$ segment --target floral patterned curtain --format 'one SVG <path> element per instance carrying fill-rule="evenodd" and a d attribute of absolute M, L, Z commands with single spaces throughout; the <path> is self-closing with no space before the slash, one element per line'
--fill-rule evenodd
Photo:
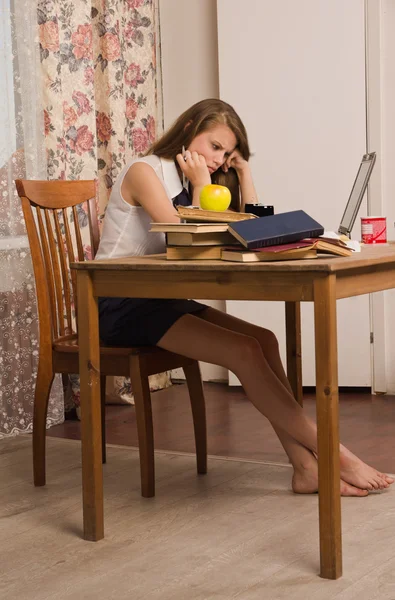
<path fill-rule="evenodd" d="M 39 0 L 38 5 L 38 23 L 43 84 L 45 128 L 48 178 L 83 179 L 98 178 L 99 186 L 98 196 L 100 212 L 103 216 L 112 185 L 127 160 L 136 155 L 142 154 L 154 140 L 162 125 L 161 97 L 156 59 L 158 50 L 157 35 L 157 6 L 155 0 L 65 0 L 58 2 L 51 0 Z"/>
<path fill-rule="evenodd" d="M 103 218 L 112 184 L 128 159 L 144 152 L 162 129 L 161 80 L 157 62 L 159 52 L 157 0 L 3 0 L 7 5 L 4 24 L 9 27 L 9 37 L 0 48 L 1 69 L 7 72 L 8 135 L 0 148 L 0 266 L 8 288 L 4 294 L 0 284 L 0 380 L 3 392 L 0 396 L 0 436 L 31 429 L 33 396 L 37 349 L 37 319 L 33 278 L 21 213 L 13 182 L 14 178 L 69 179 L 98 179 L 98 210 Z M 55 414 L 49 413 L 48 426 L 63 419 L 63 401 L 59 384 L 55 396 Z M 123 380 L 118 386 L 124 395 L 131 391 Z M 80 211 L 81 225 L 86 226 L 86 215 Z"/>

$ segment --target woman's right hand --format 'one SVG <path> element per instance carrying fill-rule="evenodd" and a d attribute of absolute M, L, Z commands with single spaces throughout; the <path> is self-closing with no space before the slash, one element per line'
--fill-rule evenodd
<path fill-rule="evenodd" d="M 184 157 L 181 153 L 176 156 L 176 158 L 181 170 L 194 188 L 201 188 L 211 183 L 211 177 L 204 157 L 196 152 L 192 152 L 186 150 Z"/>

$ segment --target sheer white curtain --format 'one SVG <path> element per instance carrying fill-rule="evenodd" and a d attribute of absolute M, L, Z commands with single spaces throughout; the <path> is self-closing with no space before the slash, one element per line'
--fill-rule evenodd
<path fill-rule="evenodd" d="M 15 178 L 47 179 L 45 154 L 43 113 L 40 92 L 40 78 L 36 3 L 29 0 L 0 0 L 0 225 L 0 437 L 31 431 L 34 390 L 38 353 L 38 327 L 34 280 L 28 245 L 19 198 L 16 193 L 14 182 Z M 48 426 L 63 421 L 63 396 L 59 377 L 54 383 L 48 414 Z"/>

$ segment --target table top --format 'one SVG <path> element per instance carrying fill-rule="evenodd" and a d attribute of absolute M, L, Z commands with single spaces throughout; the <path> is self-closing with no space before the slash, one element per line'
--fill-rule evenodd
<path fill-rule="evenodd" d="M 320 272 L 335 273 L 345 271 L 360 270 L 381 265 L 395 266 L 395 243 L 367 246 L 361 246 L 361 252 L 356 252 L 348 257 L 340 257 L 329 255 L 319 255 L 316 259 L 246 263 L 215 260 L 167 260 L 164 254 L 96 260 L 72 263 L 71 268 L 79 270 L 98 271 L 186 271 L 195 271 L 230 272 L 241 271 L 270 272 L 274 273 L 285 272 Z"/>

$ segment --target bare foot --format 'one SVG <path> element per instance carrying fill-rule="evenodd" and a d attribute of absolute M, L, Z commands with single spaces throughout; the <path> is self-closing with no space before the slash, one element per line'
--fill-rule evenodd
<path fill-rule="evenodd" d="M 309 469 L 304 471 L 296 470 L 295 469 L 292 480 L 292 488 L 294 493 L 303 494 L 310 494 L 318 492 L 318 469 Z M 340 482 L 340 491 L 342 496 L 363 497 L 369 495 L 367 490 L 360 489 L 342 480 Z"/>
<path fill-rule="evenodd" d="M 340 471 L 341 477 L 345 482 L 364 490 L 376 490 L 388 488 L 394 482 L 393 478 L 376 470 L 365 463 L 343 446 L 341 446 L 340 453 Z"/>

